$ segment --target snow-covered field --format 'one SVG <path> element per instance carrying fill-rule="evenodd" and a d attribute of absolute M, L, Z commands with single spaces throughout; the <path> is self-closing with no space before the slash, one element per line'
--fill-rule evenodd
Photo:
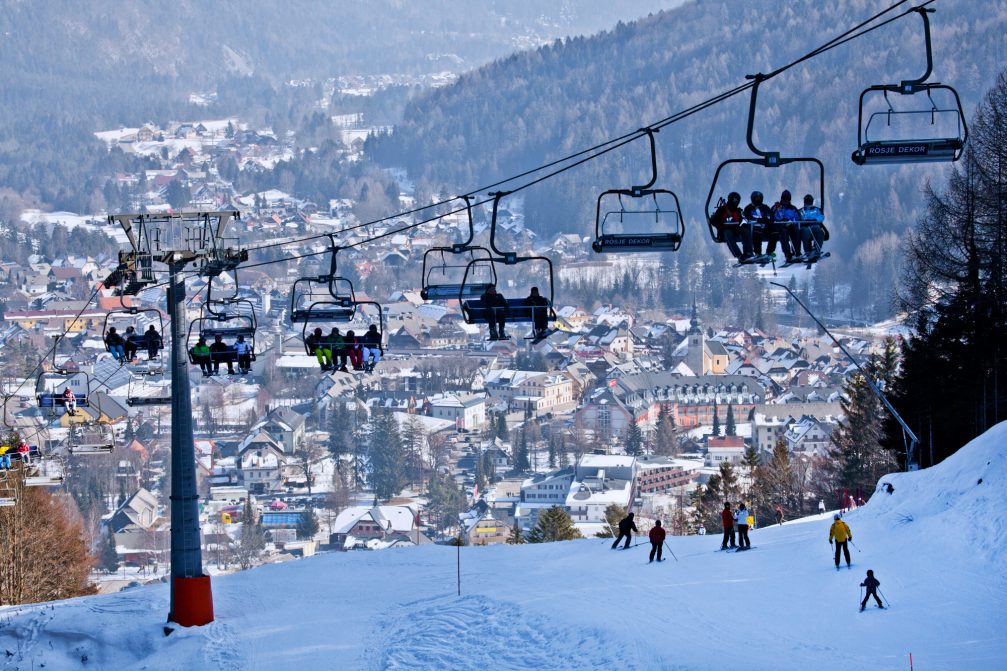
<path fill-rule="evenodd" d="M 217 621 L 210 626 L 161 634 L 169 594 L 163 585 L 48 605 L 0 609 L 0 669 L 316 669 L 672 669 L 677 670 L 908 669 L 910 652 L 916 669 L 1007 669 L 1007 635 L 1000 619 L 1007 610 L 1007 575 L 1005 571 L 1007 426 L 1004 422 L 937 467 L 917 473 L 887 476 L 894 493 L 877 492 L 868 504 L 847 516 L 856 544 L 853 569 L 834 570 L 827 540 L 829 515 L 752 532 L 753 552 L 717 553 L 718 537 L 671 538 L 678 560 L 647 566 L 646 546 L 615 553 L 600 539 L 554 544 L 461 549 L 461 596 L 456 596 L 455 548 L 439 547 L 326 555 L 214 579 Z M 867 568 L 874 569 L 892 609 L 858 612 L 859 585 Z"/>

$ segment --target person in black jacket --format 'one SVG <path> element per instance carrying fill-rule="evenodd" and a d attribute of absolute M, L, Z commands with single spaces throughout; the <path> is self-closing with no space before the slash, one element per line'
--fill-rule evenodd
<path fill-rule="evenodd" d="M 866 587 L 866 593 L 861 604 L 861 611 L 865 610 L 866 604 L 870 597 L 873 596 L 877 603 L 878 608 L 884 608 L 882 602 L 877 593 L 877 589 L 880 585 L 880 583 L 874 576 L 873 570 L 868 570 L 866 578 L 861 584 L 862 587 Z"/>
<path fill-rule="evenodd" d="M 771 209 L 764 204 L 764 198 L 762 193 L 758 191 L 752 191 L 750 204 L 743 209 L 743 221 L 751 226 L 755 256 L 762 256 L 762 244 L 764 240 L 768 240 L 767 254 L 774 254 L 778 237 L 773 224 Z"/>
<path fill-rule="evenodd" d="M 621 520 L 618 525 L 619 531 L 619 535 L 611 548 L 616 550 L 621 540 L 625 537 L 624 549 L 628 549 L 630 545 L 632 537 L 632 532 L 637 532 L 638 530 L 634 521 L 634 513 L 630 512 L 627 517 Z"/>
<path fill-rule="evenodd" d="M 485 292 L 480 297 L 481 306 L 487 309 L 487 319 L 489 327 L 489 336 L 490 340 L 494 340 L 507 339 L 505 328 L 508 304 L 506 298 L 497 292 L 495 285 L 487 285 Z"/>
<path fill-rule="evenodd" d="M 543 338 L 548 335 L 549 300 L 540 295 L 538 287 L 531 287 L 529 296 L 525 299 L 526 305 L 533 307 L 532 308 L 534 335 L 536 339 Z"/>

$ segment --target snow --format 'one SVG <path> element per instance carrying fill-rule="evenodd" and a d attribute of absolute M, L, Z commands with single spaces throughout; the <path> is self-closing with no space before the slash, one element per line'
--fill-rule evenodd
<path fill-rule="evenodd" d="M 645 546 L 618 552 L 607 549 L 612 540 L 588 539 L 566 543 L 461 548 L 461 596 L 456 596 L 456 548 L 439 546 L 327 554 L 214 578 L 216 623 L 163 636 L 161 629 L 168 606 L 167 585 L 140 587 L 116 594 L 0 610 L 0 649 L 12 653 L 0 659 L 1 668 L 62 670 L 86 667 L 126 669 L 552 669 L 801 670 L 907 669 L 909 653 L 919 670 L 1002 669 L 1007 643 L 1000 617 L 1007 609 L 1007 561 L 1001 547 L 1007 526 L 1001 507 L 1007 492 L 1007 423 L 1000 424 L 933 469 L 883 477 L 895 489 L 890 495 L 881 488 L 866 505 L 845 516 L 859 550 L 853 549 L 854 570 L 834 570 L 827 540 L 830 514 L 752 531 L 753 552 L 718 553 L 719 535 L 668 538 L 678 560 L 647 566 Z M 868 567 L 874 570 L 892 609 L 858 613 L 859 585 Z"/>

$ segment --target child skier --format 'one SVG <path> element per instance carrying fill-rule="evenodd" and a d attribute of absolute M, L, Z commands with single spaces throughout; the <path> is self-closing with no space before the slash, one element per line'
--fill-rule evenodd
<path fill-rule="evenodd" d="M 877 589 L 880 585 L 880 583 L 874 576 L 873 570 L 867 570 L 867 575 L 865 579 L 861 584 L 862 587 L 866 587 L 866 593 L 861 603 L 860 612 L 864 611 L 868 600 L 872 596 L 875 598 L 878 608 L 884 609 L 882 602 L 877 593 Z"/>

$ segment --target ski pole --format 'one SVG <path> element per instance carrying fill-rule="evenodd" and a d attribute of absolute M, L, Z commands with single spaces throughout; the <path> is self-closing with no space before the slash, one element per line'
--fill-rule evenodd
<path fill-rule="evenodd" d="M 664 541 L 664 545 L 672 555 L 676 562 L 678 562 L 677 556 L 674 553 L 670 547 L 671 546 L 668 546 L 666 541 Z"/>
<path fill-rule="evenodd" d="M 854 548 L 856 548 L 858 553 L 862 551 L 853 543 L 852 539 L 849 540 L 850 544 L 853 545 Z"/>
<path fill-rule="evenodd" d="M 860 588 L 860 598 L 858 602 L 862 605 L 864 604 L 863 593 L 864 587 L 861 583 Z"/>
<path fill-rule="evenodd" d="M 890 603 L 887 599 L 887 598 L 880 589 L 881 588 L 878 588 L 878 592 L 881 596 L 884 601 L 885 601 L 886 605 L 890 608 Z"/>

